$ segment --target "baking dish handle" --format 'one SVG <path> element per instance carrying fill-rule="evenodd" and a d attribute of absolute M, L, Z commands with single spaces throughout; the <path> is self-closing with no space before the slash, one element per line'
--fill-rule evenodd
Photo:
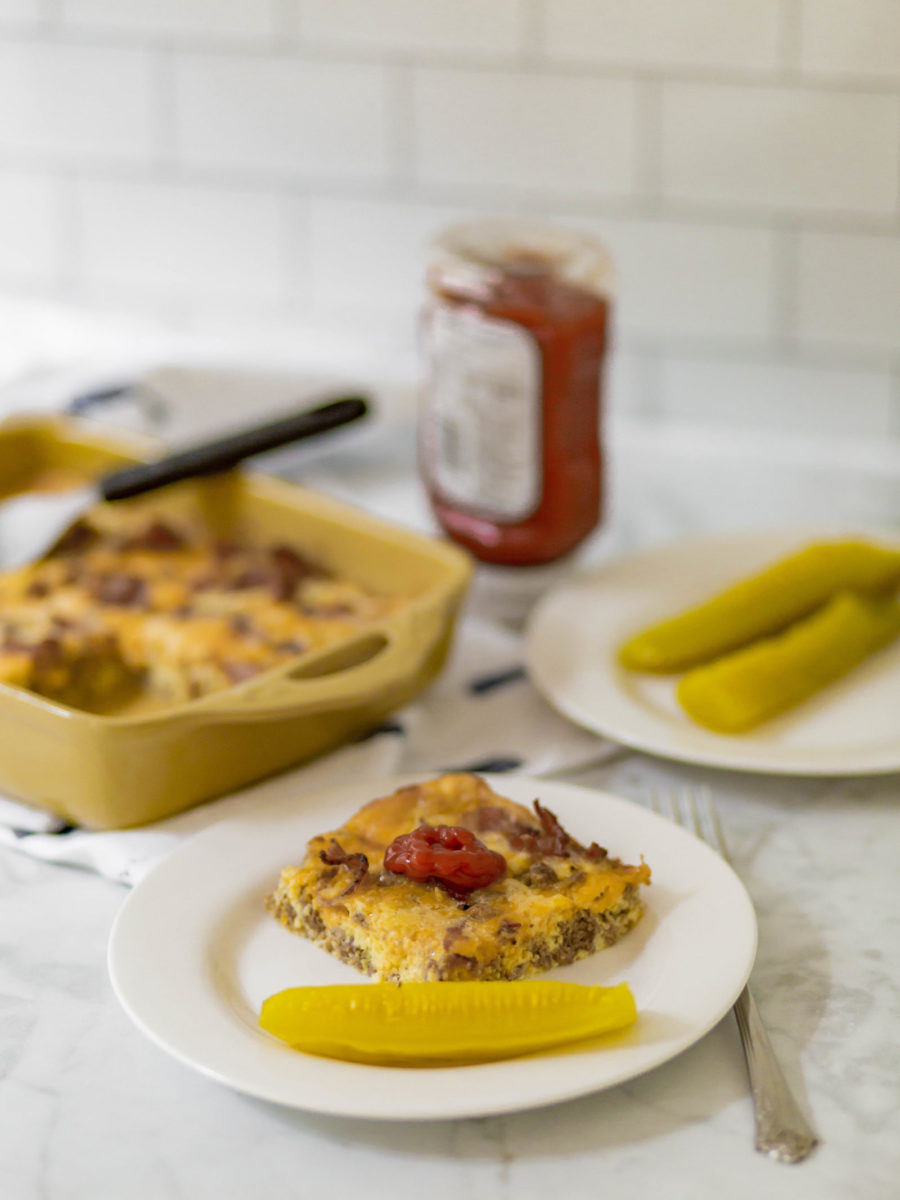
<path fill-rule="evenodd" d="M 204 724 L 206 718 L 218 721 L 232 717 L 238 721 L 261 720 L 284 715 L 299 716 L 305 711 L 330 711 L 349 705 L 365 704 L 403 683 L 419 669 L 429 639 L 420 637 L 414 623 L 406 622 L 377 631 L 371 631 L 354 646 L 345 649 L 365 652 L 367 642 L 371 644 L 371 652 L 361 661 L 314 676 L 303 674 L 303 667 L 279 676 L 255 688 L 250 683 L 239 701 L 232 690 L 221 693 L 210 703 L 195 711 L 195 717 Z"/>

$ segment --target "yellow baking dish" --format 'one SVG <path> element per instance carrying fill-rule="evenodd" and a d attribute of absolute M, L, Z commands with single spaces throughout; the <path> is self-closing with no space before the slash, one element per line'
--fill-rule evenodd
<path fill-rule="evenodd" d="M 333 569 L 380 591 L 408 594 L 411 601 L 393 614 L 338 643 L 296 657 L 244 683 L 186 704 L 137 713 L 107 716 L 79 711 L 19 688 L 0 684 L 0 791 L 93 829 L 124 828 L 160 819 L 319 754 L 366 732 L 423 688 L 440 670 L 450 645 L 455 619 L 471 575 L 469 559 L 454 546 L 393 527 L 360 511 L 297 486 L 258 474 L 234 472 L 183 483 L 123 503 L 134 511 L 152 511 L 175 519 L 203 521 L 215 536 L 235 536 L 262 543 L 286 541 Z M 0 495 L 27 490 L 31 482 L 71 472 L 89 477 L 126 463 L 152 457 L 159 447 L 147 440 L 108 435 L 71 419 L 14 420 L 0 425 Z"/>

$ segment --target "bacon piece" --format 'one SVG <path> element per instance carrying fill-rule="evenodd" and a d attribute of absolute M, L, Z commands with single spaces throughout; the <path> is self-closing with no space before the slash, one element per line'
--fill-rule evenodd
<path fill-rule="evenodd" d="M 78 519 L 56 541 L 46 557 L 62 556 L 81 553 L 100 539 L 100 532 L 86 520 Z"/>
<path fill-rule="evenodd" d="M 477 818 L 477 824 L 479 832 L 494 831 L 508 835 L 529 835 L 536 836 L 540 834 L 540 829 L 534 826 L 518 820 L 507 810 L 495 805 L 484 805 L 478 809 Z"/>
<path fill-rule="evenodd" d="M 230 590 L 243 590 L 253 588 L 270 586 L 273 581 L 273 572 L 264 566 L 254 565 L 246 568 L 234 578 L 230 586 Z"/>
<path fill-rule="evenodd" d="M 275 600 L 285 602 L 293 599 L 298 584 L 306 577 L 322 574 L 321 570 L 303 558 L 289 546 L 277 545 L 266 553 L 262 560 L 252 561 L 241 570 L 229 585 L 232 590 L 241 590 L 258 587 L 267 589 Z"/>
<path fill-rule="evenodd" d="M 147 583 L 143 578 L 122 573 L 111 573 L 97 577 L 91 588 L 91 597 L 102 603 L 118 606 L 141 608 L 147 607 L 149 600 L 149 591 Z"/>
<path fill-rule="evenodd" d="M 347 854 L 336 840 L 332 838 L 327 850 L 321 850 L 319 854 L 320 860 L 328 865 L 342 865 L 347 867 L 353 875 L 351 882 L 340 895 L 348 895 L 359 887 L 367 875 L 369 866 L 367 856 L 362 853 Z"/>
<path fill-rule="evenodd" d="M 470 889 L 463 888 L 449 881 L 436 876 L 429 876 L 424 882 L 436 885 L 457 902 L 468 906 L 472 900 L 472 895 Z"/>
<path fill-rule="evenodd" d="M 554 813 L 542 806 L 539 800 L 535 799 L 533 806 L 545 832 L 545 836 L 539 839 L 540 852 L 550 856 L 569 857 L 572 848 L 583 849 L 570 836 L 561 825 Z"/>
<path fill-rule="evenodd" d="M 33 647 L 31 655 L 35 668 L 39 670 L 51 668 L 58 665 L 63 660 L 63 645 L 57 637 L 49 636 L 43 639 Z"/>
<path fill-rule="evenodd" d="M 542 852 L 549 855 L 554 854 L 567 858 L 571 851 L 583 854 L 588 858 L 596 861 L 607 857 L 608 851 L 594 841 L 586 848 L 565 830 L 554 813 L 547 809 L 536 799 L 534 803 L 535 810 L 551 843 L 560 848 L 555 850 L 546 847 L 544 838 L 540 839 Z"/>
<path fill-rule="evenodd" d="M 181 533 L 165 522 L 156 518 L 142 529 L 122 540 L 120 546 L 122 550 L 146 550 L 154 552 L 168 552 L 180 549 L 185 545 L 185 540 Z"/>
<path fill-rule="evenodd" d="M 540 828 L 518 820 L 506 810 L 498 806 L 485 806 L 478 811 L 478 831 L 494 830 L 506 835 L 512 848 L 550 856 L 569 857 L 572 850 L 582 851 L 592 857 L 602 857 L 599 846 L 593 855 L 567 833 L 553 813 L 535 799 L 534 808 L 540 822 Z"/>
<path fill-rule="evenodd" d="M 450 925 L 443 936 L 442 943 L 444 950 L 450 952 L 455 944 L 464 936 L 464 925 Z"/>
<path fill-rule="evenodd" d="M 541 827 L 532 826 L 518 820 L 500 806 L 486 806 L 478 812 L 478 827 L 480 831 L 493 830 L 505 834 L 512 850 L 550 857 L 568 858 L 574 853 L 580 853 L 593 860 L 605 858 L 607 851 L 595 843 L 586 849 L 565 830 L 554 813 L 545 807 L 536 798 L 534 808 Z"/>
<path fill-rule="evenodd" d="M 34 664 L 37 669 L 48 669 L 61 663 L 63 659 L 63 646 L 58 637 L 48 636 L 38 641 L 29 642 L 22 639 L 16 631 L 9 631 L 3 639 L 2 649 L 7 652 L 26 655 Z"/>
<path fill-rule="evenodd" d="M 231 682 L 236 684 L 247 680 L 260 673 L 262 668 L 259 664 L 231 660 L 223 662 L 222 669 Z"/>
<path fill-rule="evenodd" d="M 290 547 L 285 545 L 277 545 L 271 549 L 269 556 L 274 569 L 275 579 L 273 590 L 276 599 L 283 601 L 292 599 L 299 583 L 306 578 L 324 574 L 321 569 L 300 555 Z"/>
<path fill-rule="evenodd" d="M 298 654 L 306 651 L 308 647 L 307 643 L 301 640 L 295 639 L 290 640 L 277 643 L 274 648 L 278 653 L 287 654 Z"/>

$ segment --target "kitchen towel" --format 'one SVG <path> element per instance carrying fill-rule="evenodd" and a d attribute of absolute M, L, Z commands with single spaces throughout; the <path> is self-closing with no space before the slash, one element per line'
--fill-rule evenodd
<path fill-rule="evenodd" d="M 161 822 L 131 830 L 104 832 L 86 831 L 28 807 L 0 798 L 0 844 L 48 861 L 85 868 L 126 885 L 134 885 L 163 856 L 185 838 L 227 817 L 251 813 L 264 798 L 295 795 L 299 807 L 306 793 L 360 779 L 371 782 L 372 799 L 379 795 L 379 779 L 394 775 L 428 775 L 445 771 L 508 772 L 539 776 L 598 763 L 612 756 L 619 747 L 567 722 L 543 700 L 525 675 L 522 639 L 502 626 L 472 618 L 462 621 L 451 658 L 442 676 L 417 701 L 400 711 L 365 738 L 316 761 Z"/>

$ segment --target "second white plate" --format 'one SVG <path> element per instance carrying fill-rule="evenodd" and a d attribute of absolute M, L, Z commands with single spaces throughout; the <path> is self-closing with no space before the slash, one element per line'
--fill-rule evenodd
<path fill-rule="evenodd" d="M 284 865 L 302 860 L 308 838 L 339 825 L 363 803 L 411 780 L 366 781 L 259 808 L 252 818 L 223 822 L 172 853 L 137 886 L 121 909 L 110 938 L 109 963 L 115 993 L 139 1028 L 164 1050 L 187 1065 L 242 1092 L 298 1108 L 346 1116 L 412 1120 L 486 1115 L 559 1101 L 617 1084 L 664 1062 L 694 1043 L 728 1011 L 747 979 L 756 951 L 756 923 L 749 897 L 731 868 L 698 839 L 633 803 L 583 788 L 513 777 L 490 778 L 496 790 L 528 806 L 539 795 L 577 838 L 599 841 L 628 862 L 644 856 L 654 871 L 644 919 L 620 944 L 551 974 L 556 978 L 591 984 L 630 983 L 640 1015 L 632 1029 L 598 1042 L 497 1063 L 442 1069 L 396 1069 L 333 1061 L 296 1052 L 259 1029 L 258 1012 L 265 997 L 289 986 L 358 983 L 364 977 L 276 923 L 262 905 Z"/>
<path fill-rule="evenodd" d="M 900 771 L 900 733 L 895 716 L 900 709 L 900 643 L 895 644 L 797 709 L 746 734 L 732 737 L 715 734 L 691 722 L 676 703 L 674 678 L 643 675 L 625 670 L 617 663 L 616 649 L 631 634 L 698 602 L 792 550 L 823 536 L 821 530 L 708 535 L 628 557 L 561 585 L 545 597 L 533 612 L 527 635 L 527 662 L 534 683 L 555 707 L 577 723 L 631 747 L 676 760 L 743 771 L 817 776 L 869 774 Z"/>

